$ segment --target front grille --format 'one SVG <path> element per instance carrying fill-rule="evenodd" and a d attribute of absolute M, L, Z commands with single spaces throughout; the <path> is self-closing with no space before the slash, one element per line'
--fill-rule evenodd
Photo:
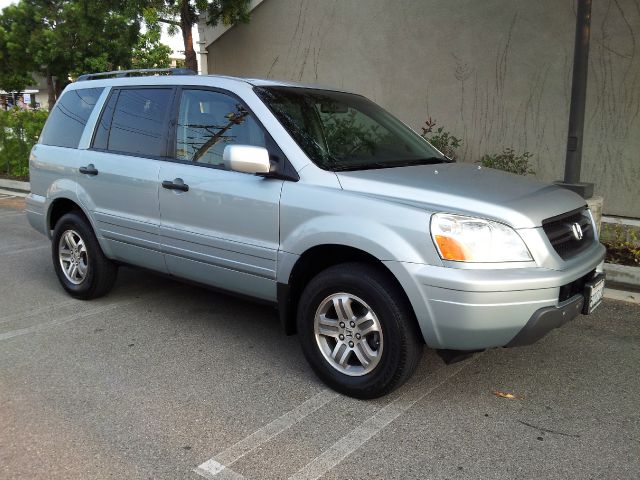
<path fill-rule="evenodd" d="M 542 226 L 551 244 L 560 257 L 565 260 L 576 255 L 590 246 L 595 238 L 592 223 L 586 207 L 557 216 L 547 219 L 542 222 Z M 576 238 L 574 231 L 575 229 L 574 224 L 578 224 L 582 232 L 582 239 Z"/>

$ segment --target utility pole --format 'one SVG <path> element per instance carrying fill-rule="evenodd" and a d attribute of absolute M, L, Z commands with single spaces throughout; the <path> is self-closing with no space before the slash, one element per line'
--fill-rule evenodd
<path fill-rule="evenodd" d="M 564 175 L 564 181 L 556 182 L 558 185 L 576 192 L 586 199 L 593 197 L 593 183 L 580 182 L 586 98 L 591 16 L 591 8 L 592 0 L 577 0 L 577 11 L 573 66 L 572 84 L 565 168 Z"/>

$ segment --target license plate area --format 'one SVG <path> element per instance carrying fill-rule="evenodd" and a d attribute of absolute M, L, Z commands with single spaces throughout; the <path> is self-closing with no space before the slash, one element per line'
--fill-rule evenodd
<path fill-rule="evenodd" d="M 585 300 L 582 313 L 586 315 L 590 314 L 599 306 L 603 299 L 605 283 L 605 276 L 602 274 L 598 274 L 591 280 L 586 283 L 584 289 L 584 294 Z"/>

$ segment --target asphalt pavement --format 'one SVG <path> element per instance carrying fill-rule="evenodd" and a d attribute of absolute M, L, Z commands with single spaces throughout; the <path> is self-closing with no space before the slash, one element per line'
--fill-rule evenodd
<path fill-rule="evenodd" d="M 359 401 L 336 394 L 319 382 L 306 364 L 296 338 L 283 335 L 274 309 L 130 268 L 121 268 L 115 289 L 104 298 L 88 302 L 73 300 L 61 289 L 54 274 L 48 240 L 28 226 L 20 199 L 0 197 L 0 478 L 5 479 L 312 479 L 541 479 L 628 479 L 640 477 L 640 305 L 607 299 L 592 316 L 581 316 L 530 347 L 490 350 L 457 364 L 445 365 L 433 351 L 427 349 L 415 376 L 400 390 L 374 401 Z"/>

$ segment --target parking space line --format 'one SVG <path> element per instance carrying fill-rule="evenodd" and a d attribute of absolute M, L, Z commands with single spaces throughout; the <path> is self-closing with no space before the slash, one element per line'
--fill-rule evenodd
<path fill-rule="evenodd" d="M 332 469 L 347 457 L 357 450 L 375 435 L 421 400 L 449 381 L 477 359 L 480 353 L 473 358 L 461 363 L 457 369 L 438 383 L 424 391 L 425 381 L 421 381 L 414 387 L 387 405 L 344 436 L 321 454 L 289 478 L 289 480 L 316 480 Z"/>
<path fill-rule="evenodd" d="M 336 392 L 325 388 L 320 392 L 293 409 L 268 424 L 195 468 L 194 472 L 205 478 L 220 480 L 227 478 L 243 478 L 228 468 L 231 465 L 244 456 L 284 431 L 288 429 L 338 396 Z"/>
<path fill-rule="evenodd" d="M 50 248 L 50 244 L 44 244 L 46 245 L 41 245 L 24 248 L 16 250 L 5 249 L 2 251 L 0 251 L 0 255 L 2 256 L 6 256 L 13 255 L 21 253 Z"/>
<path fill-rule="evenodd" d="M 56 308 L 61 308 L 82 302 L 81 300 L 73 299 L 49 305 L 43 307 L 27 310 L 11 314 L 0 318 L 0 324 L 6 323 L 14 320 L 28 318 L 42 313 L 49 312 Z"/>
<path fill-rule="evenodd" d="M 99 307 L 63 317 L 54 321 L 40 323 L 29 327 L 13 330 L 0 334 L 0 341 L 11 339 L 20 336 L 36 333 L 40 331 L 54 326 L 58 326 L 64 324 L 87 317 L 106 312 L 137 303 L 149 300 L 149 297 L 157 297 L 165 294 L 156 293 L 153 295 L 148 295 L 142 298 L 136 298 L 129 301 L 118 301 Z"/>
<path fill-rule="evenodd" d="M 203 477 L 212 480 L 243 480 L 246 478 L 241 475 L 213 459 L 209 459 L 194 470 L 194 472 Z"/>
<path fill-rule="evenodd" d="M 12 217 L 22 216 L 26 215 L 24 211 L 20 211 L 18 212 L 12 212 L 4 213 L 0 213 L 0 219 Z"/>

